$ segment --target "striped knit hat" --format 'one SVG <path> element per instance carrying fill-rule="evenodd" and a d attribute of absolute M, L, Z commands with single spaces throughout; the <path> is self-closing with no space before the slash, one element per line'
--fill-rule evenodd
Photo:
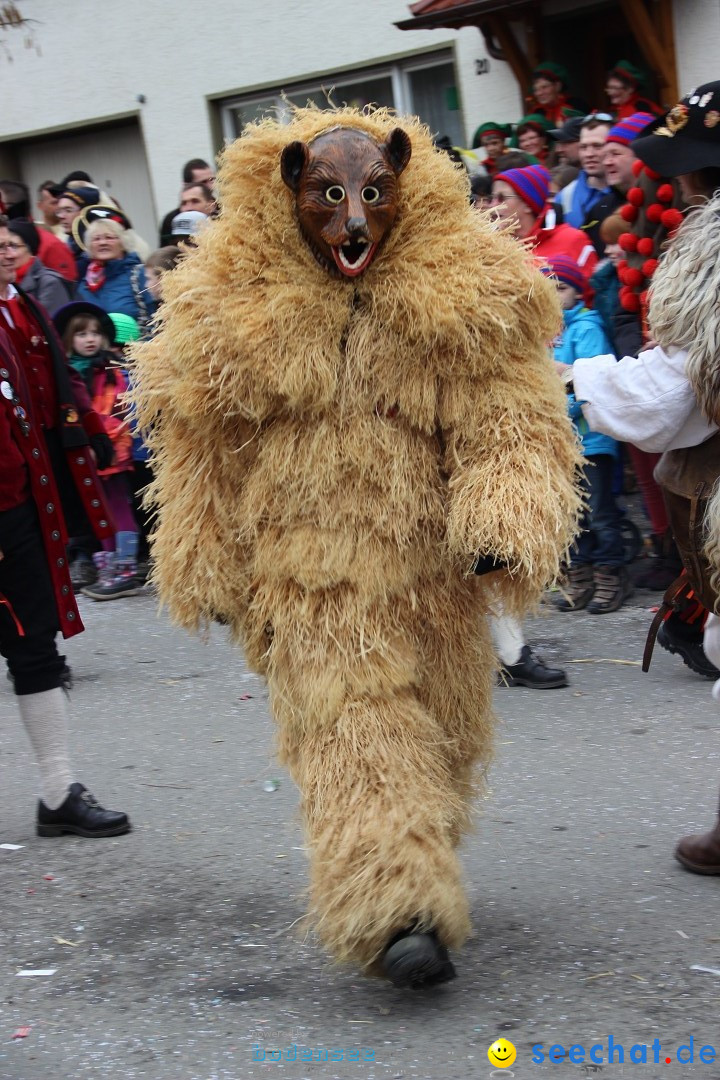
<path fill-rule="evenodd" d="M 521 168 L 513 169 L 497 174 L 494 178 L 494 182 L 502 180 L 511 186 L 515 192 L 530 208 L 537 217 L 541 214 L 548 197 L 551 178 L 549 171 L 543 166 L 538 164 Z"/>
<path fill-rule="evenodd" d="M 571 257 L 559 254 L 547 258 L 544 264 L 540 266 L 541 272 L 546 276 L 555 278 L 560 282 L 571 286 L 584 295 L 586 287 L 586 281 L 578 263 Z"/>
<path fill-rule="evenodd" d="M 618 122 L 609 132 L 605 142 L 614 142 L 628 146 L 640 135 L 647 126 L 655 121 L 656 117 L 648 113 L 638 112 Z"/>

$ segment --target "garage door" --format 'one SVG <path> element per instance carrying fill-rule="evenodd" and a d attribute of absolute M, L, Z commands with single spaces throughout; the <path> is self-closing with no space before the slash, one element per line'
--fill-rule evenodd
<path fill-rule="evenodd" d="M 135 229 L 148 243 L 153 251 L 157 245 L 157 217 L 152 197 L 147 163 L 140 130 L 137 122 L 119 126 L 72 133 L 38 141 L 17 143 L 16 148 L 22 180 L 29 186 L 34 199 L 38 185 L 48 179 L 60 180 L 72 170 L 85 170 L 100 188 L 106 191 L 119 203 L 130 218 Z"/>

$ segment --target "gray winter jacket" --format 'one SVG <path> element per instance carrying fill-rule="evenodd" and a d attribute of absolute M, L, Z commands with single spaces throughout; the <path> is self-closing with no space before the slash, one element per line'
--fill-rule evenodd
<path fill-rule="evenodd" d="M 24 291 L 29 294 L 43 306 L 51 316 L 61 307 L 71 300 L 74 292 L 73 283 L 69 282 L 58 273 L 46 267 L 38 257 L 34 257 L 22 279 L 19 283 Z"/>

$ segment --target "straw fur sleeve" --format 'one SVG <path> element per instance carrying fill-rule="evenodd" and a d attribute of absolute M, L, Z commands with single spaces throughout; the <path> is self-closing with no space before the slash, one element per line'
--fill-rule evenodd
<path fill-rule="evenodd" d="M 520 610 L 535 600 L 559 572 L 559 564 L 575 534 L 580 507 L 577 480 L 581 457 L 567 412 L 566 396 L 549 356 L 548 344 L 559 321 L 554 288 L 533 266 L 520 260 L 497 294 L 498 305 L 507 302 L 506 323 L 496 335 L 495 354 L 482 365 L 478 355 L 471 376 L 458 374 L 443 383 L 439 403 L 439 420 L 446 437 L 445 465 L 450 479 L 446 531 L 452 551 L 469 562 L 488 554 L 507 566 L 509 574 L 500 584 L 506 605 Z"/>

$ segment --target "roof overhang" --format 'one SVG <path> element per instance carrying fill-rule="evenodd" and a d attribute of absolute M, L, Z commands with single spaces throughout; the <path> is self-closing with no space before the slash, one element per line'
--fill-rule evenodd
<path fill-rule="evenodd" d="M 401 30 L 448 28 L 457 29 L 469 25 L 478 25 L 481 20 L 492 14 L 513 14 L 515 8 L 518 12 L 538 7 L 538 0 L 482 0 L 418 0 L 408 6 L 413 13 L 412 18 L 394 23 Z"/>

